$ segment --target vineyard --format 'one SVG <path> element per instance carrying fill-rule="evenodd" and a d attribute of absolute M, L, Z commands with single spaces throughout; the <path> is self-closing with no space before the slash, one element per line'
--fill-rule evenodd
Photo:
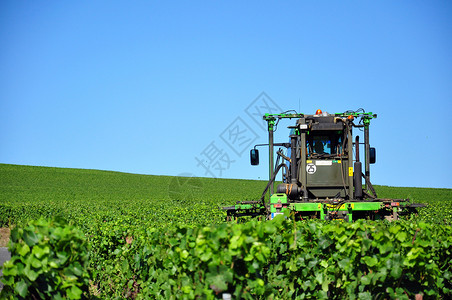
<path fill-rule="evenodd" d="M 295 222 L 289 214 L 269 222 L 254 220 L 240 224 L 224 221 L 226 215 L 218 208 L 242 200 L 256 200 L 268 182 L 262 181 L 141 175 L 104 171 L 23 166 L 0 164 L 0 227 L 10 227 L 12 260 L 3 266 L 4 286 L 1 296 L 5 298 L 63 298 L 198 299 L 220 299 L 227 293 L 235 299 L 337 298 L 363 299 L 388 298 L 412 299 L 417 296 L 448 299 L 452 297 L 452 189 L 407 188 L 376 186 L 379 197 L 410 198 L 415 202 L 428 204 L 428 208 L 420 208 L 418 216 L 395 222 L 359 221 L 352 223 L 313 221 Z"/>

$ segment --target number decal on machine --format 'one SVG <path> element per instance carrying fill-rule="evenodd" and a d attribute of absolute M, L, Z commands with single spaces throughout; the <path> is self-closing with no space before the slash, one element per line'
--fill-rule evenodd
<path fill-rule="evenodd" d="M 307 163 L 306 170 L 307 173 L 312 175 L 313 174 L 316 172 L 316 165 L 312 163 L 309 163 L 308 165 Z"/>

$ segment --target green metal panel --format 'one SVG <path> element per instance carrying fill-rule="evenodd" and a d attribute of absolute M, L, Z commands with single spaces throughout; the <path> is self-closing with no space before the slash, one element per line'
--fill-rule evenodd
<path fill-rule="evenodd" d="M 348 192 L 348 167 L 349 165 L 348 160 L 322 159 L 324 160 L 307 160 L 305 167 L 303 169 L 307 177 L 307 187 L 314 197 L 319 198 L 325 198 L 329 197 L 332 198 L 339 194 L 340 197 L 346 197 L 346 191 L 344 191 L 344 184 L 346 188 Z"/>
<path fill-rule="evenodd" d="M 344 203 L 339 207 L 333 204 L 319 203 L 291 203 L 289 206 L 290 209 L 296 211 L 310 211 L 314 212 L 326 210 L 329 211 L 373 211 L 378 210 L 384 207 L 383 202 L 353 202 L 351 203 Z"/>
<path fill-rule="evenodd" d="M 336 160 L 329 159 L 327 160 L 310 160 L 306 169 L 307 171 L 310 167 L 311 172 L 308 172 L 307 177 L 307 183 L 308 187 L 316 187 L 325 186 L 329 187 L 334 186 L 343 186 L 343 177 L 341 174 L 342 163 L 346 164 L 348 162 L 344 161 L 344 162 Z"/>
<path fill-rule="evenodd" d="M 296 211 L 310 212 L 337 211 L 347 211 L 351 212 L 356 211 L 376 211 L 384 207 L 384 204 L 381 202 L 350 202 L 341 205 L 339 208 L 336 204 L 316 203 L 289 203 L 289 209 Z M 271 198 L 271 203 L 280 203 L 284 204 L 288 203 L 287 200 L 287 196 L 284 194 L 274 194 Z M 256 206 L 251 204 L 237 204 L 234 208 L 240 210 L 256 208 Z M 276 212 L 275 208 L 271 205 L 271 212 Z M 280 200 L 282 202 L 277 202 Z"/>
<path fill-rule="evenodd" d="M 321 209 L 321 205 L 323 204 L 317 203 L 291 203 L 289 206 L 290 209 L 296 211 L 320 211 Z"/>
<path fill-rule="evenodd" d="M 381 202 L 358 202 L 354 203 L 351 203 L 353 211 L 365 211 L 378 210 L 384 207 L 383 203 Z"/>
<path fill-rule="evenodd" d="M 249 204 L 237 204 L 236 206 L 235 204 L 235 209 L 249 209 L 253 208 L 253 205 Z"/>
<path fill-rule="evenodd" d="M 286 194 L 282 194 L 280 193 L 278 194 L 273 194 L 270 198 L 270 203 L 280 203 L 284 204 L 288 202 Z"/>

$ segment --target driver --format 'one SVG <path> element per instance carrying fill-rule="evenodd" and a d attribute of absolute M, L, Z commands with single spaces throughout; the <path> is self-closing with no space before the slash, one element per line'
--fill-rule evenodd
<path fill-rule="evenodd" d="M 322 154 L 324 153 L 324 146 L 322 142 L 318 141 L 317 141 L 314 146 L 314 149 L 315 153 Z"/>

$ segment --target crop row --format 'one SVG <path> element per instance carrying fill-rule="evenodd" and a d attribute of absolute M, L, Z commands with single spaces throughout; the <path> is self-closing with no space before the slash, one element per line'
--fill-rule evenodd
<path fill-rule="evenodd" d="M 123 231 L 117 235 L 105 234 L 109 230 L 108 225 L 100 226 L 95 236 L 84 235 L 75 227 L 58 222 L 41 220 L 32 222 L 22 229 L 17 227 L 13 230 L 12 263 L 7 263 L 4 271 L 6 284 L 3 296 L 15 294 L 23 297 L 36 296 L 77 298 L 81 297 L 96 298 L 171 299 L 181 298 L 194 299 L 200 296 L 206 299 L 220 298 L 226 293 L 238 299 L 341 298 L 360 299 L 389 298 L 407 299 L 422 295 L 427 298 L 450 298 L 452 294 L 452 231 L 451 226 L 408 221 L 386 222 L 358 221 L 354 223 L 324 222 L 293 222 L 290 217 L 279 216 L 275 220 L 268 222 L 251 221 L 243 224 L 228 223 L 208 226 L 176 226 L 165 229 L 137 227 L 132 230 L 123 226 Z"/>

